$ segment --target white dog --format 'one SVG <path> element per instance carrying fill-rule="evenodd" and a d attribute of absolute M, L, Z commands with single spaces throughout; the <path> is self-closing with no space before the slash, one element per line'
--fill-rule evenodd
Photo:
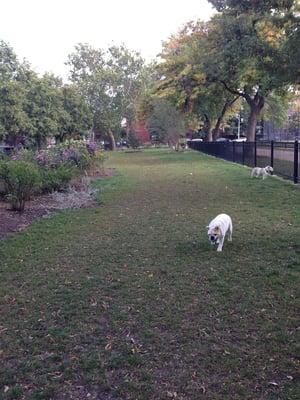
<path fill-rule="evenodd" d="M 221 252 L 222 250 L 224 241 L 226 233 L 228 232 L 229 233 L 228 238 L 229 241 L 232 241 L 232 234 L 233 230 L 232 221 L 229 215 L 225 214 L 220 214 L 212 220 L 207 227 L 208 229 L 208 235 L 211 242 L 211 244 L 218 244 L 217 252 Z"/>
<path fill-rule="evenodd" d="M 256 177 L 261 177 L 264 179 L 273 172 L 273 168 L 271 166 L 267 166 L 264 168 L 256 167 L 252 169 L 251 176 L 251 178 Z"/>

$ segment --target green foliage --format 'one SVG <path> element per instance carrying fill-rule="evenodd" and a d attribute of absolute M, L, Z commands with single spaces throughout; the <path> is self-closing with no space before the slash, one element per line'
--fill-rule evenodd
<path fill-rule="evenodd" d="M 213 17 L 209 24 L 208 47 L 207 56 L 205 60 L 206 70 L 211 79 L 217 82 L 221 82 L 229 93 L 243 97 L 247 102 L 250 109 L 247 131 L 248 139 L 254 140 L 256 123 L 264 107 L 267 97 L 279 90 L 287 92 L 291 86 L 299 81 L 299 48 L 296 44 L 299 33 L 299 14 L 296 1 L 255 1 L 217 0 L 212 2 L 221 13 Z M 294 54 L 291 49 L 295 49 Z"/>
<path fill-rule="evenodd" d="M 159 141 L 171 145 L 175 145 L 177 142 L 181 134 L 184 134 L 186 129 L 184 118 L 182 114 L 169 102 L 163 99 L 159 99 L 152 102 L 152 111 L 150 116 L 148 120 L 148 125 L 150 133 Z"/>
<path fill-rule="evenodd" d="M 26 96 L 25 90 L 23 86 L 20 82 L 12 81 L 0 81 L 0 139 L 9 139 L 12 144 L 14 144 L 16 138 L 30 127 L 30 120 L 24 109 L 24 104 Z"/>
<path fill-rule="evenodd" d="M 70 165 L 66 164 L 62 164 L 55 168 L 43 167 L 40 168 L 41 180 L 41 191 L 44 193 L 49 193 L 54 191 L 58 191 L 66 189 L 71 180 L 78 172 L 75 168 Z"/>
<path fill-rule="evenodd" d="M 39 77 L 25 62 L 21 64 L 11 48 L 4 42 L 0 40 L 0 139 L 11 144 L 16 144 L 20 142 L 32 145 L 40 148 L 44 146 L 48 137 L 55 137 L 60 141 L 68 138 L 81 136 L 87 133 L 92 125 L 92 114 L 84 98 L 74 85 L 63 85 L 62 80 L 54 75 L 49 74 Z"/>
<path fill-rule="evenodd" d="M 134 132 L 130 132 L 128 136 L 128 142 L 130 147 L 134 149 L 136 149 L 142 145 L 141 141 L 137 135 Z"/>
<path fill-rule="evenodd" d="M 4 183 L 8 201 L 11 204 L 12 210 L 23 211 L 25 206 L 25 202 L 29 200 L 32 195 L 37 192 L 40 186 L 40 175 L 37 166 L 31 163 L 24 161 L 0 161 L 0 179 Z"/>
<path fill-rule="evenodd" d="M 197 130 L 204 125 L 204 130 L 210 141 L 212 138 L 212 131 L 214 128 L 217 134 L 220 126 L 227 117 L 235 102 L 237 97 L 227 92 L 224 87 L 217 82 L 210 79 L 205 67 L 205 61 L 207 57 L 208 47 L 207 33 L 209 25 L 199 21 L 195 21 L 187 24 L 164 45 L 162 56 L 163 62 L 158 65 L 157 69 L 160 75 L 155 92 L 156 96 L 167 99 L 188 116 L 190 129 Z"/>
<path fill-rule="evenodd" d="M 41 148 L 46 142 L 46 138 L 55 136 L 61 129 L 64 122 L 70 118 L 69 115 L 63 106 L 63 100 L 61 95 L 62 83 L 59 79 L 52 75 L 45 74 L 42 78 L 34 76 L 25 83 L 27 90 L 27 96 L 25 105 L 24 105 L 26 112 L 30 119 L 31 124 L 28 135 L 33 138 L 38 148 Z"/>
<path fill-rule="evenodd" d="M 22 148 L 18 150 L 14 150 L 11 156 L 10 155 L 11 160 L 14 160 L 30 162 L 34 163 L 36 162 L 35 155 L 36 155 L 34 151 L 29 149 Z"/>
<path fill-rule="evenodd" d="M 71 70 L 70 75 L 70 79 L 76 84 L 87 101 L 93 113 L 93 125 L 94 131 L 101 134 L 111 142 L 112 148 L 115 146 L 114 137 L 119 135 L 121 130 L 121 122 L 125 117 L 128 127 L 133 122 L 135 114 L 135 109 L 140 93 L 143 82 L 143 67 L 144 61 L 137 52 L 130 51 L 124 46 L 112 46 L 106 51 L 99 49 L 94 49 L 90 46 L 82 44 L 77 45 L 74 53 L 69 56 L 68 64 Z"/>
<path fill-rule="evenodd" d="M 12 48 L 6 43 L 2 40 L 0 40 L 0 81 L 9 80 L 12 78 L 16 75 L 20 65 L 17 59 L 17 57 Z"/>
<path fill-rule="evenodd" d="M 89 153 L 86 143 L 83 141 L 70 139 L 56 146 L 49 150 L 49 152 L 54 152 L 55 154 L 59 154 L 60 158 L 61 158 L 62 162 L 67 162 L 77 167 L 82 171 L 89 169 L 93 162 L 93 154 Z"/>
<path fill-rule="evenodd" d="M 263 12 L 280 11 L 284 10 L 287 11 L 291 9 L 295 2 L 294 0 L 255 0 L 257 1 L 249 0 L 207 0 L 213 4 L 215 8 L 219 11 L 236 12 L 236 13 L 241 12 Z"/>
<path fill-rule="evenodd" d="M 65 85 L 61 89 L 61 94 L 63 102 L 63 109 L 67 112 L 67 116 L 63 119 L 61 128 L 59 132 L 55 135 L 58 141 L 62 141 L 66 138 L 79 138 L 88 133 L 92 126 L 93 121 L 93 117 L 92 112 L 87 103 L 85 99 L 80 93 L 79 89 L 74 85 Z"/>

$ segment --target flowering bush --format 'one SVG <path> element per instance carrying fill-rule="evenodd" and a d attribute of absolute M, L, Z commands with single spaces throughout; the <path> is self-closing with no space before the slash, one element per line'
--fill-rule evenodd
<path fill-rule="evenodd" d="M 21 149 L 18 150 L 13 152 L 13 153 L 10 157 L 11 160 L 15 161 L 19 161 L 34 162 L 34 152 L 30 150 L 21 148 L 23 149 Z"/>
<path fill-rule="evenodd" d="M 30 175 L 28 171 L 30 166 L 34 172 L 38 171 L 41 182 L 38 186 L 43 193 L 66 189 L 72 178 L 86 170 L 101 169 L 104 161 L 104 152 L 98 150 L 95 143 L 88 143 L 81 141 L 70 140 L 50 148 L 34 152 L 26 149 L 22 149 L 14 153 L 10 158 L 9 165 L 18 164 L 18 170 L 17 174 L 21 174 L 19 165 L 23 165 L 27 172 L 24 172 L 25 175 Z M 10 196 L 11 188 L 5 183 L 3 186 L 6 194 Z M 3 176 L 2 181 L 3 184 Z"/>
<path fill-rule="evenodd" d="M 86 146 L 87 146 L 87 149 L 89 153 L 93 156 L 95 156 L 97 151 L 97 144 L 94 142 L 88 142 Z"/>
<path fill-rule="evenodd" d="M 89 168 L 93 163 L 96 152 L 96 146 L 91 143 L 87 145 L 84 141 L 80 141 L 70 140 L 48 149 L 37 152 L 35 158 L 37 163 L 42 166 L 52 167 L 56 167 L 63 164 L 71 164 L 77 167 L 81 170 L 85 170 Z"/>

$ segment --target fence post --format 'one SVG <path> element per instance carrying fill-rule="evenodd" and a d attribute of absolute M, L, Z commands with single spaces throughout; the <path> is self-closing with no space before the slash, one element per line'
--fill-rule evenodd
<path fill-rule="evenodd" d="M 233 140 L 232 145 L 233 143 L 232 154 L 232 161 L 235 162 L 235 143 Z"/>
<path fill-rule="evenodd" d="M 257 143 L 255 139 L 254 146 L 254 167 L 258 166 L 257 165 Z"/>
<path fill-rule="evenodd" d="M 243 166 L 245 163 L 245 153 L 244 155 L 245 151 L 245 145 L 243 140 L 242 145 L 242 162 Z"/>
<path fill-rule="evenodd" d="M 299 143 L 296 139 L 295 141 L 294 146 L 294 182 L 295 184 L 298 183 L 298 178 L 299 170 L 298 166 L 299 160 L 299 155 L 298 157 L 299 151 Z"/>
<path fill-rule="evenodd" d="M 274 159 L 274 142 L 272 139 L 271 144 L 271 164 L 270 164 L 273 169 Z"/>

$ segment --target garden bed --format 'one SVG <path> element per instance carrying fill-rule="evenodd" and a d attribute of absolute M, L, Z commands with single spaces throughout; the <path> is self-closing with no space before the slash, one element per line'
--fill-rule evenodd
<path fill-rule="evenodd" d="M 27 202 L 25 210 L 22 212 L 11 211 L 8 203 L 2 199 L 0 199 L 0 224 L 1 228 L 0 233 L 0 240 L 6 238 L 9 233 L 21 231 L 29 225 L 35 220 L 39 218 L 46 217 L 53 213 L 64 209 L 73 208 L 85 208 L 94 207 L 98 204 L 91 192 L 89 194 L 79 182 L 75 182 L 72 190 L 66 192 L 52 193 L 38 196 Z M 92 176 L 88 177 L 89 180 L 104 179 L 114 176 L 116 170 L 112 169 L 106 169 L 102 171 L 98 171 Z"/>

